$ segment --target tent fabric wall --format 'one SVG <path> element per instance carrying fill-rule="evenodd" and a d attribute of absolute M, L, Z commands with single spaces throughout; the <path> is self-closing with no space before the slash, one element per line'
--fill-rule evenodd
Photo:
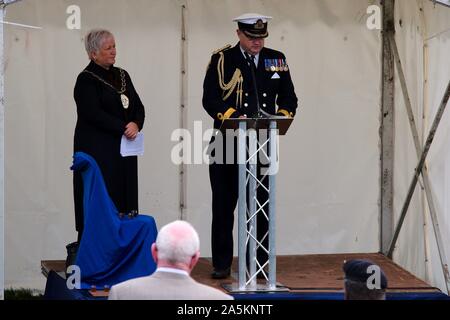
<path fill-rule="evenodd" d="M 446 87 L 450 78 L 450 66 L 448 58 L 450 51 L 450 7 L 445 10 L 438 10 L 430 5 L 426 7 L 425 13 L 428 18 L 427 23 L 428 34 L 425 42 L 428 49 L 428 59 L 426 62 L 428 65 L 427 75 L 428 83 L 426 88 L 428 92 L 425 102 L 425 116 L 428 120 L 426 130 L 428 131 L 431 125 L 443 96 Z M 443 241 L 447 258 L 450 259 L 450 207 L 449 203 L 450 185 L 450 151 L 449 147 L 450 131 L 450 117 L 449 110 L 446 110 L 437 133 L 428 157 L 430 176 L 433 182 L 434 197 Z M 444 290 L 444 279 L 433 236 L 433 231 L 429 223 L 427 227 L 431 236 L 430 242 L 432 243 L 431 270 L 433 270 L 432 277 L 429 281 Z"/>
<path fill-rule="evenodd" d="M 189 60 L 189 124 L 198 119 L 208 128 L 212 126 L 212 121 L 201 108 L 201 89 L 205 68 L 212 51 L 228 43 L 233 45 L 238 42 L 235 33 L 236 25 L 230 20 L 244 11 L 261 12 L 275 17 L 270 23 L 266 46 L 283 51 L 287 57 L 299 101 L 299 109 L 296 118 L 287 135 L 280 138 L 280 169 L 277 179 L 277 254 L 329 253 L 334 252 L 378 252 L 378 186 L 379 154 L 378 143 L 380 87 L 380 32 L 367 29 L 365 17 L 367 6 L 374 2 L 360 1 L 265 1 L 243 2 L 229 1 L 213 2 L 205 0 L 188 2 L 189 22 L 188 26 L 189 57 L 197 57 Z M 188 203 L 187 216 L 200 228 L 203 247 L 209 252 L 210 216 L 210 190 L 207 167 L 198 165 L 188 168 Z"/>
<path fill-rule="evenodd" d="M 450 9 L 438 5 L 434 6 L 431 1 L 412 1 L 402 0 L 396 2 L 396 39 L 404 69 L 416 123 L 422 143 L 425 141 L 449 80 L 450 66 L 447 58 L 450 52 Z M 442 290 L 446 291 L 443 275 L 425 193 L 418 183 L 397 244 L 394 260 L 412 273 Z M 445 111 L 427 158 L 427 162 L 433 198 L 436 208 L 446 255 L 450 257 L 449 236 L 449 209 L 447 205 L 449 186 L 448 166 L 449 156 L 448 146 L 449 132 L 448 110 Z M 396 86 L 396 118 L 395 147 L 394 207 L 397 221 L 418 160 L 416 155 L 400 85 L 397 81 Z M 428 258 L 425 254 L 427 247 L 429 252 Z"/>
<path fill-rule="evenodd" d="M 422 69 L 423 65 L 422 42 L 422 25 L 417 4 L 405 1 L 396 1 L 395 16 L 396 41 L 404 72 L 417 128 L 420 138 L 423 130 L 422 119 L 422 92 L 423 74 Z M 394 219 L 396 225 L 412 178 L 412 174 L 418 161 L 409 123 L 398 74 L 396 68 L 395 115 L 394 180 Z M 411 219 L 407 219 L 398 239 L 394 260 L 398 259 L 408 270 L 415 270 L 418 277 L 425 278 L 424 268 L 423 241 L 424 237 L 423 228 L 423 217 L 421 213 L 423 209 L 423 193 L 417 189 L 412 198 L 408 213 Z"/>
<path fill-rule="evenodd" d="M 7 20 L 42 27 L 40 31 L 7 25 L 5 29 L 6 52 L 5 202 L 5 286 L 43 288 L 45 278 L 40 274 L 39 261 L 45 259 L 61 259 L 65 257 L 65 244 L 75 240 L 71 174 L 72 138 L 76 117 L 72 93 L 76 76 L 88 62 L 82 43 L 83 36 L 92 27 L 106 27 L 115 34 L 118 50 L 118 65 L 128 70 L 146 108 L 147 117 L 144 129 L 146 153 L 139 161 L 140 211 L 154 216 L 159 227 L 179 217 L 179 168 L 171 160 L 171 150 L 177 143 L 171 140 L 171 133 L 179 127 L 181 92 L 181 6 L 186 6 L 187 126 L 194 140 L 194 123 L 202 124 L 201 134 L 213 124 L 201 105 L 203 76 L 212 51 L 228 43 L 236 44 L 235 25 L 230 19 L 244 12 L 259 12 L 273 16 L 265 45 L 282 51 L 286 54 L 300 103 L 298 114 L 287 136 L 280 138 L 280 170 L 277 181 L 277 254 L 294 254 L 349 252 L 377 252 L 379 248 L 379 138 L 381 59 L 381 38 L 379 30 L 369 30 L 366 25 L 368 5 L 380 4 L 376 1 L 347 0 L 301 1 L 250 0 L 132 1 L 105 0 L 89 1 L 25 0 L 8 8 Z M 187 168 L 187 196 L 185 216 L 199 231 L 203 256 L 210 256 L 210 191 L 207 164 L 189 164 Z M 415 92 L 414 101 L 420 104 L 422 97 L 421 44 L 414 32 L 416 23 L 420 26 L 416 11 L 409 9 L 405 1 L 399 1 L 398 11 L 412 19 L 404 33 L 407 38 L 399 47 L 402 58 L 407 55 L 405 67 L 409 86 Z M 416 161 L 407 121 L 400 113 L 402 107 L 397 107 L 396 146 L 403 147 L 396 154 L 396 186 L 400 193 L 395 199 L 398 207 L 409 182 L 409 175 Z M 421 227 L 420 215 L 422 204 L 420 198 L 414 200 L 405 231 L 401 235 L 398 252 L 407 250 L 395 258 L 422 277 L 423 269 L 414 264 L 423 245 L 416 231 Z M 78 5 L 81 10 L 81 30 L 68 30 L 65 25 L 68 5 Z M 440 94 L 435 84 L 429 83 L 429 98 L 439 100 Z M 445 56 L 438 39 L 429 53 Z M 433 17 L 438 10 L 425 4 L 425 14 Z M 401 103 L 399 93 L 395 102 Z"/>
<path fill-rule="evenodd" d="M 84 49 L 83 38 L 87 30 L 96 27 L 105 27 L 113 31 L 117 39 L 118 54 L 117 65 L 125 68 L 130 74 L 137 90 L 146 107 L 147 115 L 144 128 L 146 153 L 139 163 L 140 210 L 155 217 L 158 226 L 178 218 L 178 201 L 176 192 L 178 180 L 178 168 L 170 162 L 170 134 L 178 125 L 178 98 L 180 7 L 177 1 L 134 1 L 133 7 L 122 1 L 22 1 L 8 8 L 7 17 L 10 21 L 42 27 L 42 31 L 6 25 L 6 115 L 8 119 L 5 130 L 6 152 L 5 286 L 44 288 L 45 279 L 40 273 L 40 261 L 47 259 L 65 259 L 65 245 L 76 240 L 74 225 L 71 170 L 73 134 L 76 118 L 73 89 L 77 75 L 89 63 Z M 70 30 L 66 29 L 67 7 L 74 4 L 81 8 L 82 30 Z"/>

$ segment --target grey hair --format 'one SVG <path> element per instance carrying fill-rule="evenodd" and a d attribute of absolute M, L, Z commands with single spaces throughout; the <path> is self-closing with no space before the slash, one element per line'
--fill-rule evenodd
<path fill-rule="evenodd" d="M 177 220 L 162 227 L 157 236 L 156 243 L 156 247 L 158 251 L 158 259 L 165 260 L 173 264 L 180 263 L 189 263 L 194 255 L 199 251 L 200 243 L 198 234 L 191 224 L 185 221 Z"/>
<path fill-rule="evenodd" d="M 384 289 L 368 289 L 367 283 L 354 281 L 352 280 L 346 279 L 344 280 L 345 294 L 345 299 L 348 300 L 386 300 L 386 293 Z"/>
<path fill-rule="evenodd" d="M 84 39 L 85 47 L 87 53 L 90 59 L 92 59 L 91 55 L 93 52 L 97 52 L 100 50 L 104 40 L 109 37 L 114 35 L 111 32 L 105 29 L 93 29 L 88 32 Z"/>

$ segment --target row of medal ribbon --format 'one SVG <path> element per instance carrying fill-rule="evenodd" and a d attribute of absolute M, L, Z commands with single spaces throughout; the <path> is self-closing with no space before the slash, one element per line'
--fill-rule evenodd
<path fill-rule="evenodd" d="M 289 68 L 285 60 L 286 59 L 265 59 L 265 67 L 266 71 L 278 72 L 281 71 L 287 71 L 290 69 Z"/>

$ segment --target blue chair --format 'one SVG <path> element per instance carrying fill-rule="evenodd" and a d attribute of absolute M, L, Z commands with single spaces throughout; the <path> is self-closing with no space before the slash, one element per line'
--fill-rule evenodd
<path fill-rule="evenodd" d="M 157 267 L 151 255 L 151 245 L 155 242 L 157 234 L 157 228 L 153 217 L 145 215 L 139 215 L 133 218 L 119 217 L 119 213 L 108 194 L 101 172 L 95 160 L 87 154 L 82 152 L 76 152 L 74 156 L 72 170 L 80 172 L 83 178 L 84 194 L 83 202 L 84 214 L 84 231 L 80 242 L 76 260 L 76 265 L 80 268 L 81 278 L 81 289 L 89 289 L 94 286 L 101 289 L 129 279 L 152 274 Z"/>

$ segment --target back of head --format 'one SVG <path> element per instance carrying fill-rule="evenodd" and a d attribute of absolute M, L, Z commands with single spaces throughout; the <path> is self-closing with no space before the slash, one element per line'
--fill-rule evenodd
<path fill-rule="evenodd" d="M 199 251 L 199 237 L 196 231 L 192 226 L 192 225 L 185 221 L 177 220 L 162 227 L 159 232 L 156 241 L 156 245 L 158 252 L 158 258 L 173 264 L 177 264 L 181 263 L 185 264 L 190 262 L 192 257 Z"/>
<path fill-rule="evenodd" d="M 344 261 L 343 270 L 345 274 L 344 287 L 345 285 L 345 300 L 385 300 L 385 290 L 387 287 L 387 278 L 379 266 L 370 260 L 360 259 L 353 259 L 355 260 Z"/>

